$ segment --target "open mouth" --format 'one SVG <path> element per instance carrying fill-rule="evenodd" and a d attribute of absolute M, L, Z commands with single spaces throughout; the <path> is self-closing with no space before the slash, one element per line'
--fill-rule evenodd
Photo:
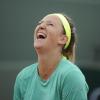
<path fill-rule="evenodd" d="M 37 39 L 45 39 L 47 36 L 43 33 L 38 33 L 37 35 Z"/>

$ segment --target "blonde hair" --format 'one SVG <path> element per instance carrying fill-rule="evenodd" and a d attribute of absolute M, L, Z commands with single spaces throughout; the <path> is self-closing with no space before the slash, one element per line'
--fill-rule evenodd
<path fill-rule="evenodd" d="M 69 60 L 74 63 L 75 62 L 75 58 L 76 46 L 76 29 L 72 21 L 72 19 L 67 16 L 63 14 L 62 14 L 68 21 L 70 26 L 71 32 L 71 39 L 69 44 L 67 48 L 64 48 L 63 46 L 62 50 L 62 54 Z M 64 33 L 65 35 L 65 31 L 64 29 Z"/>

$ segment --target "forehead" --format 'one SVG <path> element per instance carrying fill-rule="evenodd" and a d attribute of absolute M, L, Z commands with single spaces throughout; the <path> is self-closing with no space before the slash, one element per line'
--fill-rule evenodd
<path fill-rule="evenodd" d="M 52 14 L 46 16 L 41 20 L 43 21 L 52 22 L 56 24 L 60 24 L 61 26 L 61 22 L 59 17 L 55 15 L 50 15 Z"/>

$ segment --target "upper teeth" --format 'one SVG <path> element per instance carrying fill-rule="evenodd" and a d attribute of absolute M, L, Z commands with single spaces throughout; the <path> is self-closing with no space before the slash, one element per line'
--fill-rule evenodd
<path fill-rule="evenodd" d="M 38 40 L 40 38 L 44 39 L 46 36 L 44 33 L 38 33 L 37 36 Z"/>

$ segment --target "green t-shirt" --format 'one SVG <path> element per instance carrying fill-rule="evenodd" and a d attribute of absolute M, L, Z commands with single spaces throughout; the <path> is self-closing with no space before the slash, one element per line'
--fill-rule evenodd
<path fill-rule="evenodd" d="M 55 70 L 49 78 L 48 80 L 43 80 L 39 75 L 37 69 L 38 63 L 33 64 L 23 69 L 18 75 L 16 79 L 15 85 L 14 88 L 14 95 L 13 100 L 87 100 L 88 86 L 85 80 L 85 78 L 81 71 L 80 70 L 77 66 L 73 64 L 69 61 L 63 58 L 62 58 L 58 65 L 57 66 Z"/>

